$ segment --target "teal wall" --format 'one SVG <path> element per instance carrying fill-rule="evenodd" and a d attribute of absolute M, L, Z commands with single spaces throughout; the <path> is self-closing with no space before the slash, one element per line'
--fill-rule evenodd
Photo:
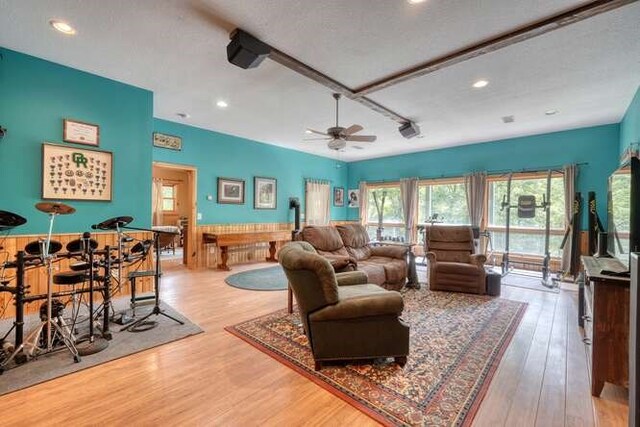
<path fill-rule="evenodd" d="M 76 214 L 59 217 L 56 221 L 54 232 L 83 232 L 92 224 L 116 215 L 131 215 L 136 219 L 135 226 L 149 226 L 151 217 L 151 137 L 153 106 L 153 96 L 151 92 L 12 51 L 0 47 L 0 125 L 8 129 L 8 133 L 0 142 L 0 210 L 14 211 L 28 219 L 28 223 L 14 230 L 14 234 L 44 233 L 47 229 L 48 216 L 34 209 L 35 204 L 41 201 L 41 146 L 44 141 L 62 143 L 62 118 L 72 118 L 100 125 L 100 149 L 114 152 L 114 185 L 112 202 L 89 202 L 69 201 L 77 210 Z"/>
<path fill-rule="evenodd" d="M 198 168 L 198 182 L 197 197 L 198 211 L 203 215 L 198 224 L 247 223 L 265 223 L 293 221 L 293 214 L 288 208 L 288 197 L 299 197 L 304 211 L 304 178 L 324 179 L 331 181 L 332 187 L 339 186 L 345 187 L 347 180 L 347 164 L 330 159 L 261 143 L 246 139 L 163 120 L 154 119 L 154 131 L 179 136 L 183 139 L 182 152 L 153 147 L 153 161 L 164 162 L 194 166 Z M 277 210 L 253 210 L 253 176 L 271 177 L 277 179 Z M 245 180 L 245 205 L 217 204 L 217 177 L 239 178 Z M 331 215 L 333 220 L 344 220 L 346 216 L 346 207 L 332 207 Z M 211 195 L 213 200 L 206 200 L 206 195 Z"/>
<path fill-rule="evenodd" d="M 620 155 L 632 144 L 640 144 L 640 88 L 639 88 L 627 110 L 625 115 L 620 125 Z"/>
<path fill-rule="evenodd" d="M 618 165 L 619 124 L 607 125 L 504 140 L 422 152 L 350 163 L 349 168 L 349 188 L 356 188 L 360 181 L 396 180 L 409 177 L 431 178 L 460 176 L 473 171 L 494 171 L 543 169 L 573 163 L 589 163 L 580 167 L 577 188 L 582 193 L 585 200 L 588 191 L 595 191 L 598 202 L 598 212 L 602 220 L 606 222 L 606 210 L 607 178 Z M 358 209 L 349 209 L 349 219 L 357 219 Z"/>

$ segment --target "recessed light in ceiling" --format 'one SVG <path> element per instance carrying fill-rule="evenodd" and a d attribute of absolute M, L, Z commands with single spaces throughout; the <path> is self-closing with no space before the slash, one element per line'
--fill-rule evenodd
<path fill-rule="evenodd" d="M 472 86 L 475 88 L 483 88 L 485 87 L 490 83 L 486 80 L 479 80 L 475 82 L 474 82 Z"/>
<path fill-rule="evenodd" d="M 177 115 L 175 116 L 177 116 L 183 119 L 186 119 L 190 117 L 190 115 L 186 113 L 180 112 L 175 114 Z"/>
<path fill-rule="evenodd" d="M 228 106 L 227 102 L 223 101 L 225 100 L 220 100 L 215 104 L 220 108 L 227 108 Z"/>
<path fill-rule="evenodd" d="M 50 20 L 49 22 L 52 27 L 59 32 L 60 32 L 66 35 L 74 35 L 76 34 L 76 30 L 69 24 L 63 21 L 57 20 Z"/>
<path fill-rule="evenodd" d="M 555 109 L 550 109 L 552 110 L 547 110 L 545 113 L 545 115 L 550 116 L 555 115 L 559 113 L 559 110 Z"/>
<path fill-rule="evenodd" d="M 407 0 L 409 4 L 417 4 L 425 2 L 427 0 Z"/>

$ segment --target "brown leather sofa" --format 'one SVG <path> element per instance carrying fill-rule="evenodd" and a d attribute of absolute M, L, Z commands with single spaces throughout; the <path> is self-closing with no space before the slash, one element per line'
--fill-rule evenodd
<path fill-rule="evenodd" d="M 360 224 L 337 225 L 336 228 L 339 233 L 349 255 L 355 259 L 357 264 L 357 270 L 365 272 L 367 275 L 370 283 L 377 284 L 389 290 L 401 290 L 407 279 L 407 263 L 408 247 L 393 245 L 386 245 L 372 246 L 367 232 L 364 226 Z"/>
<path fill-rule="evenodd" d="M 328 259 L 316 253 L 315 249 L 307 242 L 295 241 L 287 244 L 279 252 L 279 261 L 285 272 L 296 299 L 301 319 L 314 357 L 316 370 L 320 369 L 323 362 L 329 361 L 394 357 L 397 363 L 404 365 L 409 351 L 409 327 L 399 318 L 404 306 L 402 297 L 398 292 L 386 290 L 376 285 L 367 283 L 367 278 L 364 273 L 355 271 L 336 274 Z"/>
<path fill-rule="evenodd" d="M 296 240 L 301 240 L 309 243 L 316 249 L 317 253 L 327 258 L 332 264 L 337 272 L 358 270 L 366 273 L 369 282 L 383 287 L 390 290 L 400 290 L 406 282 L 407 276 L 407 256 L 408 248 L 392 245 L 372 246 L 365 228 L 359 223 L 339 226 L 307 226 L 296 236 Z M 345 266 L 345 256 L 348 262 Z"/>
<path fill-rule="evenodd" d="M 454 226 L 428 225 L 425 231 L 425 238 L 429 271 L 429 286 L 431 290 L 438 290 L 482 294 L 486 294 L 486 289 L 484 265 L 487 256 L 480 254 L 474 254 L 474 245 L 472 228 L 468 226 Z"/>
<path fill-rule="evenodd" d="M 336 272 L 352 271 L 356 270 L 356 259 L 350 256 L 346 249 L 339 233 L 333 226 L 306 226 L 298 233 L 295 239 L 305 241 L 311 244 L 318 254 L 328 259 Z"/>

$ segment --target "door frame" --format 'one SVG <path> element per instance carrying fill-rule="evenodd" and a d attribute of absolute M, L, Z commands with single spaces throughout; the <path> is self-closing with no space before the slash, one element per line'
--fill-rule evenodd
<path fill-rule="evenodd" d="M 152 166 L 170 169 L 185 171 L 187 175 L 187 180 L 186 185 L 189 196 L 189 203 L 190 207 L 188 217 L 188 228 L 186 231 L 185 245 L 183 249 L 184 253 L 183 260 L 187 268 L 191 269 L 196 268 L 197 264 L 197 168 L 193 166 L 175 163 L 157 162 L 153 161 Z"/>

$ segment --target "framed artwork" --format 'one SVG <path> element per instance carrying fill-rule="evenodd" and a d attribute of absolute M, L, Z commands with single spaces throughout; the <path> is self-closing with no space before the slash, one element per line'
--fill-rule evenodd
<path fill-rule="evenodd" d="M 96 146 L 99 146 L 99 126 L 92 124 L 70 119 L 63 119 L 63 141 L 66 142 L 73 143 Z"/>
<path fill-rule="evenodd" d="M 218 186 L 217 197 L 217 202 L 220 204 L 244 204 L 245 198 L 245 181 L 240 179 L 226 178 L 218 177 L 217 182 Z"/>
<path fill-rule="evenodd" d="M 334 200 L 333 202 L 335 207 L 343 207 L 344 205 L 344 188 L 342 187 L 334 187 Z"/>
<path fill-rule="evenodd" d="M 42 199 L 71 200 L 112 201 L 112 181 L 113 157 L 111 152 L 79 148 L 48 143 L 42 143 Z"/>
<path fill-rule="evenodd" d="M 348 207 L 351 208 L 358 208 L 359 206 L 359 189 L 349 189 L 348 192 Z"/>
<path fill-rule="evenodd" d="M 157 132 L 153 132 L 153 146 L 177 151 L 181 151 L 182 147 L 182 139 L 181 137 L 164 134 Z"/>
<path fill-rule="evenodd" d="M 274 178 L 258 177 L 254 177 L 254 209 L 276 209 L 277 205 L 277 180 Z"/>

